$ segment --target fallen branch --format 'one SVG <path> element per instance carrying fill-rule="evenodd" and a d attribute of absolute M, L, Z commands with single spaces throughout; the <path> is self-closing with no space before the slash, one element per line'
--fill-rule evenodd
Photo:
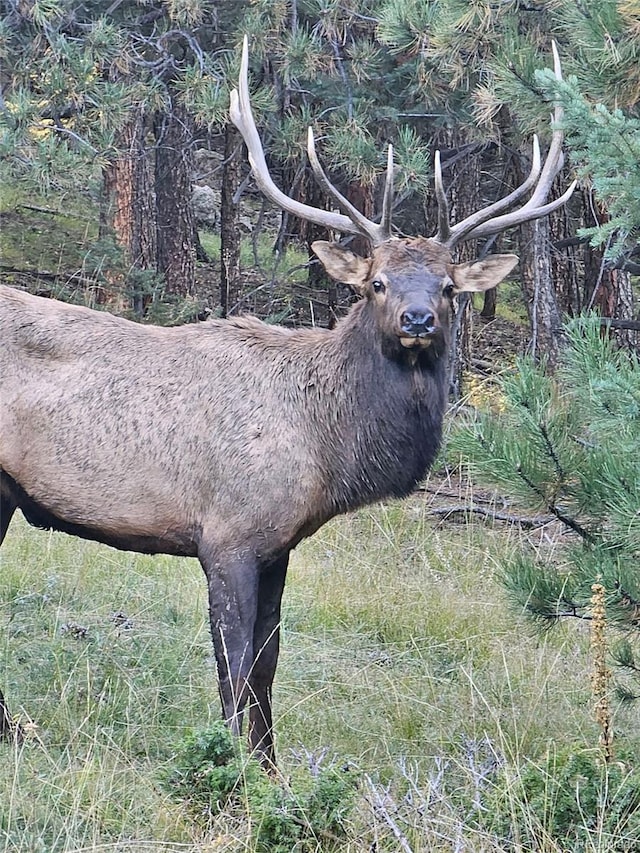
<path fill-rule="evenodd" d="M 612 328 L 617 329 L 640 331 L 640 321 L 636 320 L 628 320 L 612 318 L 600 317 L 600 324 L 603 326 L 608 326 Z"/>
<path fill-rule="evenodd" d="M 23 268 L 19 268 L 0 264 L 0 274 L 13 274 L 50 280 L 54 281 L 59 279 L 65 277 L 63 274 L 42 270 Z"/>
<path fill-rule="evenodd" d="M 100 281 L 81 274 L 80 272 L 73 273 L 63 272 L 58 273 L 50 271 L 24 268 L 19 268 L 0 264 L 0 276 L 5 275 L 16 275 L 37 280 L 48 281 L 65 285 L 77 284 L 89 288 L 101 287 Z"/>
<path fill-rule="evenodd" d="M 403 853 L 414 853 L 407 839 L 390 812 L 390 808 L 397 810 L 397 808 L 390 796 L 388 791 L 382 791 L 377 787 L 369 776 L 365 774 L 365 780 L 370 790 L 370 794 L 367 798 L 371 805 L 376 815 L 383 820 L 391 830 Z"/>
<path fill-rule="evenodd" d="M 471 513 L 476 514 L 494 521 L 501 521 L 518 525 L 526 529 L 530 529 L 544 526 L 554 520 L 552 516 L 534 517 L 523 517 L 497 511 L 483 507 L 471 505 L 451 505 L 443 507 L 431 508 L 430 513 L 447 519 L 453 515 L 466 515 Z"/>
<path fill-rule="evenodd" d="M 19 208 L 36 212 L 45 214 L 54 215 L 65 215 L 62 211 L 54 209 L 24 203 L 16 204 L 16 208 Z"/>
<path fill-rule="evenodd" d="M 492 373 L 496 371 L 496 365 L 489 360 L 472 357 L 470 361 L 471 361 L 471 365 L 474 369 L 488 373 Z"/>
<path fill-rule="evenodd" d="M 433 485 L 428 481 L 417 487 L 416 491 L 421 492 L 426 492 L 440 498 L 447 498 L 460 500 L 464 499 L 464 493 L 467 489 L 446 489 L 439 484 Z M 495 495 L 490 493 L 485 497 L 477 490 L 474 491 L 474 505 L 485 504 L 493 506 L 500 502 L 500 498 Z M 502 504 L 505 508 L 508 502 L 502 498 Z"/>

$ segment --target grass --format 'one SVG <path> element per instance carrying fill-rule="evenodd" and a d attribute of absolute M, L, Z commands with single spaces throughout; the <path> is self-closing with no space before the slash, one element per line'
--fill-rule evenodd
<path fill-rule="evenodd" d="M 98 223 L 95 213 L 89 213 L 86 200 L 69 198 L 54 200 L 49 197 L 39 197 L 6 182 L 0 191 L 0 256 L 3 272 L 3 283 L 11 283 L 14 273 L 6 273 L 7 268 L 15 268 L 26 272 L 43 271 L 54 273 L 66 272 L 77 274 L 84 269 L 87 255 L 97 239 Z"/>
<path fill-rule="evenodd" d="M 440 803 L 437 810 L 408 810 L 401 834 L 412 851 L 453 849 L 456 832 L 472 850 L 502 850 L 481 828 L 472 805 L 487 760 L 519 768 L 554 744 L 597 744 L 597 726 L 591 718 L 586 635 L 571 625 L 543 638 L 531 633 L 504 604 L 495 569 L 522 534 L 481 524 L 442 525 L 429 512 L 433 495 L 426 491 L 405 502 L 385 504 L 333 521 L 296 551 L 285 596 L 282 651 L 275 692 L 278 745 L 284 776 L 323 753 L 357 767 L 364 779 L 345 850 L 398 850 L 398 840 L 375 797 L 386 791 L 398 814 L 406 813 L 410 786 Z M 0 595 L 3 630 L 0 642 L 7 700 L 35 725 L 23 746 L 0 745 L 0 851 L 64 853 L 83 851 L 174 851 L 253 850 L 246 818 L 228 813 L 202 823 L 163 785 L 187 732 L 208 726 L 220 716 L 207 620 L 204 578 L 196 561 L 120 553 L 88 542 L 34 530 L 16 518 L 3 547 Z M 638 724 L 622 712 L 618 717 L 630 743 L 636 742 Z"/>
<path fill-rule="evenodd" d="M 346 518 L 328 528 L 321 543 L 306 543 L 294 568 L 286 623 L 303 635 L 287 652 L 291 656 L 306 643 L 317 648 L 318 675 L 302 692 L 310 695 L 320 683 L 326 696 L 322 717 L 337 715 L 319 736 L 319 742 L 338 726 L 347 701 L 351 716 L 346 726 L 354 730 L 354 744 L 341 743 L 341 751 L 352 750 L 357 757 L 367 733 L 367 752 L 377 767 L 403 756 L 438 756 L 463 739 L 511 737 L 517 742 L 534 742 L 545 735 L 556 707 L 540 714 L 540 684 L 557 671 L 559 650 L 552 652 L 555 637 L 540 645 L 505 609 L 495 578 L 496 551 L 512 547 L 507 530 L 488 538 L 486 527 L 437 527 L 428 513 L 428 501 L 419 498 L 404 505 L 396 504 Z M 295 674 L 297 686 L 308 679 L 310 654 L 306 653 Z M 309 721 L 306 713 L 301 722 L 309 734 Z M 318 560 L 316 548 L 321 544 L 324 551 Z"/>

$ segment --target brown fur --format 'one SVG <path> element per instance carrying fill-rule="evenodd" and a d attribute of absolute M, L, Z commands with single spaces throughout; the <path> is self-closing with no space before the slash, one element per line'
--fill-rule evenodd
<path fill-rule="evenodd" d="M 20 508 L 29 522 L 134 551 L 198 556 L 207 575 L 212 629 L 224 715 L 239 732 L 244 704 L 250 699 L 251 742 L 267 763 L 273 762 L 270 696 L 277 658 L 281 596 L 290 549 L 331 517 L 383 497 L 406 495 L 424 475 L 438 448 L 446 393 L 445 367 L 448 308 L 442 285 L 454 282 L 457 270 L 432 240 L 393 241 L 375 250 L 372 260 L 359 259 L 330 244 L 315 245 L 330 273 L 338 263 L 344 276 L 364 297 L 333 330 L 289 330 L 245 318 L 172 328 L 147 327 L 95 311 L 0 287 L 0 541 L 16 508 Z M 434 328 L 422 337 L 407 338 L 400 325 L 408 304 L 433 315 Z M 373 291 L 374 280 L 385 279 L 384 294 Z"/>

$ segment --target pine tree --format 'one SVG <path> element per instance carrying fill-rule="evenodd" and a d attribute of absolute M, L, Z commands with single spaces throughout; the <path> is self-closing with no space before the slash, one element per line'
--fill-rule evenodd
<path fill-rule="evenodd" d="M 377 34 L 377 4 L 367 0 L 346 4 L 333 0 L 327 0 L 320 9 L 314 4 L 274 3 L 269 0 L 259 0 L 251 4 L 238 27 L 238 33 L 248 33 L 255 78 L 271 86 L 270 122 L 264 127 L 265 141 L 271 154 L 293 174 L 306 163 L 306 133 L 308 125 L 313 125 L 319 149 L 336 183 L 342 183 L 346 196 L 353 192 L 367 197 L 364 203 L 374 205 L 373 193 L 386 168 L 386 144 L 393 141 L 396 170 L 396 187 L 399 194 L 424 193 L 431 184 L 431 167 L 429 145 L 415 130 L 415 117 L 409 118 L 402 113 L 413 107 L 410 64 L 396 52 L 385 49 Z"/>
<path fill-rule="evenodd" d="M 566 134 L 570 158 L 582 180 L 592 184 L 597 198 L 607 208 L 608 220 L 599 226 L 584 229 L 583 233 L 589 236 L 593 245 L 607 245 L 606 257 L 613 262 L 634 256 L 640 242 L 640 110 L 635 109 L 625 112 L 619 108 L 608 108 L 604 103 L 588 99 L 580 90 L 577 77 L 571 76 L 561 83 L 551 79 L 546 72 L 539 72 L 538 81 L 548 96 L 560 98 L 564 111 L 563 126 Z M 637 273 L 640 267 L 633 267 Z"/>
<path fill-rule="evenodd" d="M 418 90 L 425 99 L 434 94 L 444 117 L 440 124 L 449 124 L 449 146 L 441 131 L 438 143 L 449 149 L 451 166 L 446 176 L 449 192 L 462 217 L 470 212 L 456 190 L 473 182 L 474 158 L 461 159 L 459 154 L 475 144 L 479 179 L 472 202 L 476 209 L 495 200 L 524 180 L 531 166 L 531 135 L 537 131 L 545 145 L 549 138 L 548 110 L 534 84 L 535 69 L 549 66 L 553 16 L 545 5 L 479 2 L 470 4 L 461 0 L 440 0 L 423 11 L 424 28 L 412 27 L 412 20 L 418 13 L 416 0 L 387 0 L 381 15 L 381 29 L 390 44 L 404 45 L 413 53 Z M 558 253 L 552 258 L 552 246 L 555 222 L 564 222 L 565 212 L 525 225 L 505 240 L 519 239 L 520 274 L 523 296 L 532 328 L 531 351 L 538 355 L 545 352 L 553 363 L 560 344 L 558 329 L 563 305 L 559 306 L 555 281 L 565 277 L 566 260 Z M 495 314 L 495 294 L 489 294 L 482 315 L 490 320 Z"/>
<path fill-rule="evenodd" d="M 94 0 L 80 6 L 68 0 L 49 0 L 27 4 L 12 4 L 0 30 L 0 50 L 5 72 L 0 112 L 0 174 L 44 193 L 68 191 L 92 201 L 101 198 L 101 237 L 110 228 L 120 248 L 127 281 L 116 281 L 108 298 L 121 307 L 129 300 L 137 310 L 143 306 L 140 285 L 161 281 L 167 293 L 181 298 L 192 295 L 195 266 L 194 228 L 190 205 L 192 154 L 196 134 L 188 102 L 204 79 L 222 78 L 214 36 L 222 11 L 201 0 L 181 0 L 152 8 L 143 0 L 124 0 L 116 3 Z M 218 117 L 225 88 L 217 85 Z M 234 4 L 233 15 L 237 18 L 243 4 Z M 209 98 L 209 117 L 217 113 Z M 214 49 L 207 51 L 201 46 L 213 44 Z"/>
<path fill-rule="evenodd" d="M 258 0 L 210 4 L 203 0 L 180 0 L 151 8 L 145 0 L 91 0 L 80 7 L 67 0 L 11 4 L 0 28 L 0 55 L 5 71 L 0 112 L 0 170 L 41 187 L 85 192 L 101 169 L 111 197 L 129 199 L 153 184 L 148 167 L 133 168 L 132 149 L 153 161 L 165 137 L 153 139 L 153 129 L 169 128 L 172 115 L 183 129 L 195 121 L 197 133 L 220 132 L 227 120 L 228 91 L 237 81 L 238 46 L 242 33 L 250 34 L 253 102 L 269 156 L 285 188 L 308 194 L 304 141 L 307 124 L 314 125 L 319 151 L 335 183 L 373 216 L 385 163 L 386 142 L 395 144 L 397 203 L 394 221 L 405 233 L 433 233 L 431 156 L 435 147 L 447 148 L 443 161 L 445 183 L 459 218 L 505 194 L 527 170 L 531 132 L 547 132 L 550 100 L 557 95 L 535 71 L 548 65 L 551 36 L 557 39 L 566 74 L 574 74 L 577 81 L 566 101 L 568 142 L 585 183 L 592 182 L 609 218 L 597 233 L 598 239 L 614 236 L 630 258 L 636 242 L 637 103 L 640 90 L 640 13 L 637 1 L 592 0 L 526 4 L 429 0 L 321 0 Z M 176 247 L 185 246 L 184 265 L 168 263 L 157 242 L 147 234 L 123 234 L 120 239 L 128 264 L 174 277 L 174 287 L 191 291 L 193 245 L 186 236 L 192 227 L 187 221 Z M 560 274 L 550 244 L 568 236 L 552 218 L 549 234 L 538 237 L 538 253 L 545 253 L 551 315 L 580 311 L 592 294 L 553 283 L 569 275 L 565 265 Z M 534 286 L 524 281 L 523 290 L 542 352 L 554 349 L 553 322 L 535 314 Z M 144 227 L 133 211 L 143 210 L 147 227 L 157 211 L 133 202 L 129 212 L 111 226 Z M 591 281 L 603 282 L 610 271 L 598 262 L 582 264 L 579 258 L 573 269 L 587 270 Z M 521 249 L 523 279 L 536 265 L 526 234 Z M 181 200 L 173 199 L 157 232 L 165 235 L 173 212 L 182 221 Z M 579 137 L 580 114 L 586 102 L 594 133 Z M 191 145 L 184 143 L 175 166 L 184 179 Z M 619 299 L 612 312 L 621 317 L 633 314 L 632 301 Z M 617 130 L 628 158 L 613 162 Z M 113 184 L 128 177 L 133 186 L 115 194 Z M 168 144 L 161 153 L 168 156 L 176 147 Z M 581 102 L 576 92 L 590 93 Z M 164 255 L 173 259 L 175 245 Z M 139 149 L 139 130 L 146 135 Z"/>
<path fill-rule="evenodd" d="M 529 360 L 520 360 L 514 373 L 503 380 L 504 410 L 498 414 L 483 414 L 456 433 L 453 445 L 477 477 L 527 506 L 546 513 L 564 527 L 563 543 L 546 558 L 534 550 L 521 550 L 503 569 L 504 586 L 515 604 L 543 626 L 549 626 L 566 616 L 589 620 L 593 584 L 600 583 L 606 591 L 607 619 L 625 634 L 640 630 L 640 577 L 637 570 L 640 553 L 640 476 L 637 469 L 640 450 L 640 364 L 637 355 L 616 347 L 611 338 L 602 334 L 599 319 L 592 316 L 573 320 L 567 327 L 568 345 L 554 379 Z M 617 658 L 634 672 L 635 662 L 630 643 L 618 645 Z"/>
<path fill-rule="evenodd" d="M 486 78 L 478 89 L 478 119 L 489 117 L 498 105 L 518 104 L 511 115 L 522 128 L 533 128 L 540 115 L 540 97 L 545 98 L 551 107 L 558 93 L 565 112 L 566 147 L 571 167 L 578 170 L 582 184 L 572 203 L 573 216 L 584 229 L 578 232 L 581 245 L 569 249 L 574 254 L 573 265 L 562 270 L 562 278 L 574 277 L 575 287 L 557 290 L 559 311 L 574 314 L 589 306 L 597 309 L 602 315 L 629 320 L 637 313 L 628 270 L 638 271 L 627 262 L 636 249 L 631 209 L 637 209 L 637 131 L 633 121 L 638 118 L 640 87 L 640 6 L 637 1 L 602 0 L 560 1 L 525 7 L 530 24 L 499 41 Z M 544 46 L 552 36 L 557 42 L 567 83 L 557 87 L 548 75 L 533 71 L 527 44 Z M 551 241 L 566 247 L 578 241 L 558 231 L 551 216 Z M 614 184 L 627 182 L 621 196 Z M 574 274 L 577 267 L 582 270 L 581 280 Z"/>

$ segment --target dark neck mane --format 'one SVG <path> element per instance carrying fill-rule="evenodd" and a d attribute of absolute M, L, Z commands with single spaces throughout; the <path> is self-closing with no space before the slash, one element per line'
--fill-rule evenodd
<path fill-rule="evenodd" d="M 321 384 L 333 397 L 330 411 L 337 422 L 337 429 L 327 429 L 322 453 L 331 460 L 328 484 L 332 500 L 339 511 L 389 496 L 405 496 L 424 477 L 436 454 L 440 443 L 446 398 L 446 350 L 438 353 L 430 348 L 422 351 L 417 358 L 411 352 L 398 347 L 394 357 L 381 339 L 370 306 L 365 300 L 355 306 L 331 334 L 331 343 L 327 340 L 324 346 L 335 347 L 333 357 L 325 361 L 334 374 Z"/>

